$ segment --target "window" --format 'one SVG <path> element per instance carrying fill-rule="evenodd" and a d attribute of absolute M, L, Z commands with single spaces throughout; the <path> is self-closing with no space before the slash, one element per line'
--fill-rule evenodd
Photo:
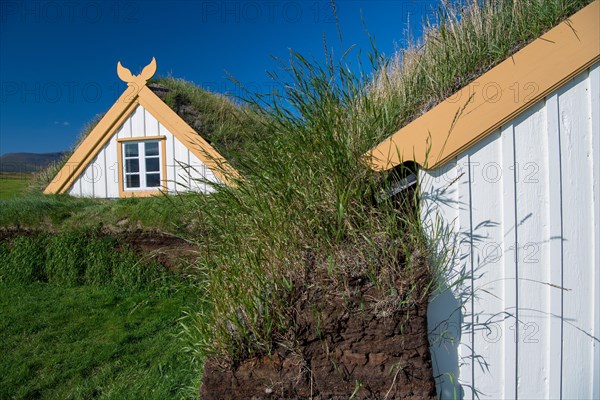
<path fill-rule="evenodd" d="M 161 174 L 166 172 L 161 170 L 161 162 L 162 158 L 160 141 L 156 140 L 147 140 L 143 141 L 128 141 L 122 143 L 124 190 L 128 191 L 143 190 L 159 190 L 162 186 Z"/>

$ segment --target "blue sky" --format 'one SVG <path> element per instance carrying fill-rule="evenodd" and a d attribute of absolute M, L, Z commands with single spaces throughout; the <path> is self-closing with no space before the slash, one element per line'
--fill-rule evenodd
<path fill-rule="evenodd" d="M 116 76 L 116 64 L 119 60 L 136 75 L 155 56 L 158 64 L 158 75 L 171 75 L 189 80 L 212 91 L 236 95 L 240 92 L 228 78 L 229 73 L 251 90 L 267 93 L 273 84 L 265 73 L 280 68 L 272 56 L 288 60 L 290 50 L 323 59 L 323 36 L 338 57 L 353 44 L 358 49 L 369 50 L 369 41 L 361 22 L 363 18 L 380 51 L 388 55 L 406 43 L 407 28 L 415 38 L 421 35 L 420 24 L 437 0 L 336 0 L 336 7 L 343 39 L 341 44 L 329 0 L 280 1 L 243 0 L 169 1 L 24 1 L 0 0 L 0 154 L 15 152 L 50 152 L 67 150 L 74 144 L 84 124 L 110 107 L 126 86 Z"/>

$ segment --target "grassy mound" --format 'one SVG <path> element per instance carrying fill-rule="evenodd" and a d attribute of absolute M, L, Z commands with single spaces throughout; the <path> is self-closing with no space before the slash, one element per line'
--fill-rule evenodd
<path fill-rule="evenodd" d="M 170 276 L 161 265 L 150 258 L 141 258 L 126 243 L 121 243 L 113 237 L 103 235 L 95 231 L 78 229 L 80 230 L 68 230 L 55 234 L 38 233 L 30 235 L 20 235 L 11 240 L 0 242 L 0 282 L 25 284 L 36 282 L 48 282 L 64 286 L 95 285 L 113 285 L 119 287 L 144 288 L 165 286 L 166 281 Z"/>

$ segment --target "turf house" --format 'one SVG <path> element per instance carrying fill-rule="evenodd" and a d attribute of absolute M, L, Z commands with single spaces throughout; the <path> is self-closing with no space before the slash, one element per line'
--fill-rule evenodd
<path fill-rule="evenodd" d="M 162 192 L 173 193 L 189 191 L 211 192 L 214 184 L 229 184 L 228 177 L 237 176 L 235 171 L 220 154 L 181 117 L 159 97 L 164 88 L 159 85 L 147 85 L 147 81 L 153 76 L 156 70 L 156 62 L 154 58 L 136 77 L 118 62 L 117 75 L 127 84 L 127 88 L 115 103 L 77 147 L 45 190 L 45 194 L 64 193 L 82 197 L 111 198 L 136 197 L 155 195 Z"/>

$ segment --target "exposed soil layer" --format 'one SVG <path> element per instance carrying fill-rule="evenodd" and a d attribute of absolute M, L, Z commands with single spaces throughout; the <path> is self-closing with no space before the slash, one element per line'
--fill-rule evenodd
<path fill-rule="evenodd" d="M 200 397 L 204 400 L 255 399 L 434 399 L 436 394 L 430 358 L 426 318 L 427 296 L 418 304 L 412 304 L 395 311 L 387 305 L 368 304 L 375 290 L 364 279 L 355 283 L 352 289 L 353 295 L 346 299 L 334 298 L 322 291 L 304 292 L 297 301 L 296 333 L 299 343 L 295 352 L 279 349 L 270 356 L 255 357 L 232 366 L 227 366 L 215 359 L 206 361 Z M 416 279 L 424 282 L 425 276 Z"/>
<path fill-rule="evenodd" d="M 193 262 L 196 258 L 196 246 L 182 238 L 178 237 L 162 232 L 137 229 L 133 230 L 123 230 L 105 229 L 97 232 L 96 235 L 113 237 L 119 246 L 126 246 L 134 251 L 142 257 L 155 259 L 167 268 L 176 269 L 181 267 L 186 261 Z M 50 234 L 53 233 L 46 230 L 11 227 L 0 227 L 0 242 L 9 241 L 19 236 L 35 236 L 41 234 Z"/>
<path fill-rule="evenodd" d="M 148 231 L 136 230 L 134 231 L 127 231 L 111 234 L 116 236 L 119 243 L 124 243 L 131 247 L 135 252 L 143 256 L 152 257 L 168 268 L 175 269 L 182 267 L 184 262 L 194 262 L 197 256 L 197 246 L 181 238 L 164 233 L 155 231 Z"/>

